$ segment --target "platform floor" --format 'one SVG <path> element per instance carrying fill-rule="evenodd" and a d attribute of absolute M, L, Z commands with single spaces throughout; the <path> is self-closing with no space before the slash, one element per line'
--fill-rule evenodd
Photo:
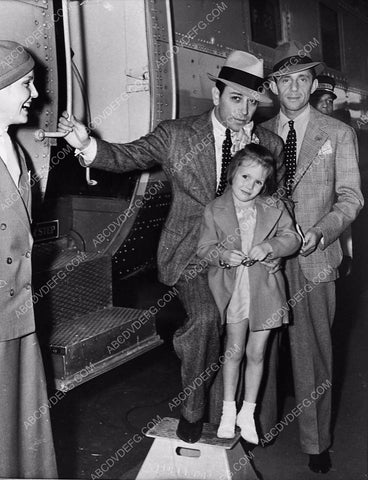
<path fill-rule="evenodd" d="M 124 365 L 69 392 L 51 409 L 60 478 L 99 479 L 134 479 L 152 443 L 152 439 L 144 437 L 143 431 L 164 416 L 179 417 L 179 409 L 170 409 L 170 401 L 180 390 L 180 366 L 172 347 L 172 334 L 182 320 L 182 313 L 176 301 L 171 301 L 160 314 L 158 320 L 158 329 L 165 341 L 163 345 Z M 280 434 L 274 444 L 265 448 L 255 447 L 249 455 L 262 480 L 310 480 L 321 478 L 328 480 L 361 480 L 367 478 L 367 420 L 368 300 L 368 252 L 366 246 L 366 239 L 368 235 L 368 212 L 365 208 L 354 226 L 355 250 L 354 274 L 338 283 L 338 311 L 333 329 L 335 368 L 334 391 L 334 441 L 331 452 L 333 467 L 327 475 L 314 474 L 307 468 L 307 457 L 299 450 L 297 421 L 290 423 Z M 166 291 L 164 286 L 152 282 L 148 275 L 141 284 L 142 297 L 136 299 L 142 308 L 148 307 Z M 294 407 L 294 402 L 287 357 L 286 357 L 282 389 L 284 393 L 284 415 Z"/>

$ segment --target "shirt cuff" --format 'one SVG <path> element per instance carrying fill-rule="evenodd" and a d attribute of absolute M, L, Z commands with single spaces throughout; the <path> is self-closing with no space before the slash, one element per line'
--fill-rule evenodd
<path fill-rule="evenodd" d="M 96 156 L 97 152 L 97 144 L 96 140 L 92 137 L 90 137 L 90 142 L 87 147 L 82 150 L 76 149 L 75 150 L 75 156 L 79 156 L 81 165 L 87 167 L 92 164 Z"/>

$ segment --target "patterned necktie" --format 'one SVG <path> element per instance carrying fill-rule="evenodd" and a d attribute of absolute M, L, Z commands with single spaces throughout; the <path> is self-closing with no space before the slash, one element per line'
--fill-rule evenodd
<path fill-rule="evenodd" d="M 219 185 L 216 193 L 216 197 L 221 196 L 226 188 L 227 182 L 227 170 L 232 158 L 231 151 L 232 142 L 231 139 L 231 131 L 227 127 L 225 134 L 225 139 L 222 146 L 222 160 L 221 173 Z"/>
<path fill-rule="evenodd" d="M 292 191 L 292 187 L 296 169 L 296 161 L 297 143 L 296 132 L 294 128 L 294 121 L 291 120 L 288 122 L 289 126 L 289 131 L 286 139 L 285 148 L 285 153 L 286 175 L 286 185 L 287 195 L 290 196 Z"/>

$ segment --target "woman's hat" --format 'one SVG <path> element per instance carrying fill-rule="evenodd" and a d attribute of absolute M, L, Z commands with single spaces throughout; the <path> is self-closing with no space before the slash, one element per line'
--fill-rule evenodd
<path fill-rule="evenodd" d="M 306 49 L 306 45 L 311 46 L 309 44 L 305 45 L 297 41 L 291 41 L 280 45 L 275 49 L 274 64 L 273 70 L 270 75 L 273 77 L 279 77 L 293 73 L 297 73 L 309 69 L 314 68 L 317 74 L 321 73 L 324 68 L 323 62 L 315 62 L 307 55 L 310 53 L 310 49 Z"/>
<path fill-rule="evenodd" d="M 321 93 L 326 93 L 330 94 L 333 98 L 334 101 L 337 97 L 334 91 L 335 85 L 335 81 L 332 77 L 325 75 L 321 75 L 317 77 L 318 83 L 318 85 L 314 93 L 320 92 Z"/>
<path fill-rule="evenodd" d="M 245 95 L 265 104 L 272 104 L 272 100 L 267 95 L 264 90 L 263 65 L 263 60 L 258 58 L 253 55 L 243 51 L 233 51 L 229 55 L 219 73 L 218 77 L 209 73 L 208 76 L 212 81 L 219 81 L 226 85 L 242 91 Z"/>
<path fill-rule="evenodd" d="M 14 41 L 0 40 L 0 90 L 15 82 L 31 71 L 34 67 L 35 63 L 31 56 L 22 45 Z"/>

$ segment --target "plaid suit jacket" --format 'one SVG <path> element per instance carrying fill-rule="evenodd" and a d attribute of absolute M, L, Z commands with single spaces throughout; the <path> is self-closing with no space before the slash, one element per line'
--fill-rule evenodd
<path fill-rule="evenodd" d="M 114 144 L 97 139 L 97 155 L 90 167 L 116 172 L 121 172 L 137 169 L 145 170 L 157 164 L 161 165 L 171 185 L 172 193 L 172 204 L 160 238 L 157 258 L 160 281 L 168 285 L 175 285 L 183 271 L 188 265 L 197 263 L 196 252 L 202 216 L 205 206 L 215 198 L 216 186 L 216 165 L 214 139 L 210 111 L 201 115 L 175 120 L 163 121 L 149 134 L 135 141 L 125 144 Z M 254 131 L 262 145 L 269 149 L 276 157 L 281 176 L 283 167 L 282 140 L 278 136 L 261 127 L 256 127 Z"/>
<path fill-rule="evenodd" d="M 300 265 L 305 276 L 308 280 L 331 281 L 338 277 L 337 267 L 341 264 L 342 254 L 339 238 L 346 228 L 354 221 L 363 205 L 363 198 L 360 188 L 360 176 L 358 166 L 358 153 L 357 138 L 354 130 L 342 122 L 321 113 L 312 107 L 310 117 L 297 161 L 297 166 L 292 194 L 292 199 L 295 205 L 295 216 L 304 233 L 311 227 L 317 227 L 322 231 L 324 240 L 312 254 L 306 257 L 298 256 Z M 277 134 L 279 123 L 279 114 L 262 125 Z M 322 271 L 328 274 L 319 275 Z"/>

